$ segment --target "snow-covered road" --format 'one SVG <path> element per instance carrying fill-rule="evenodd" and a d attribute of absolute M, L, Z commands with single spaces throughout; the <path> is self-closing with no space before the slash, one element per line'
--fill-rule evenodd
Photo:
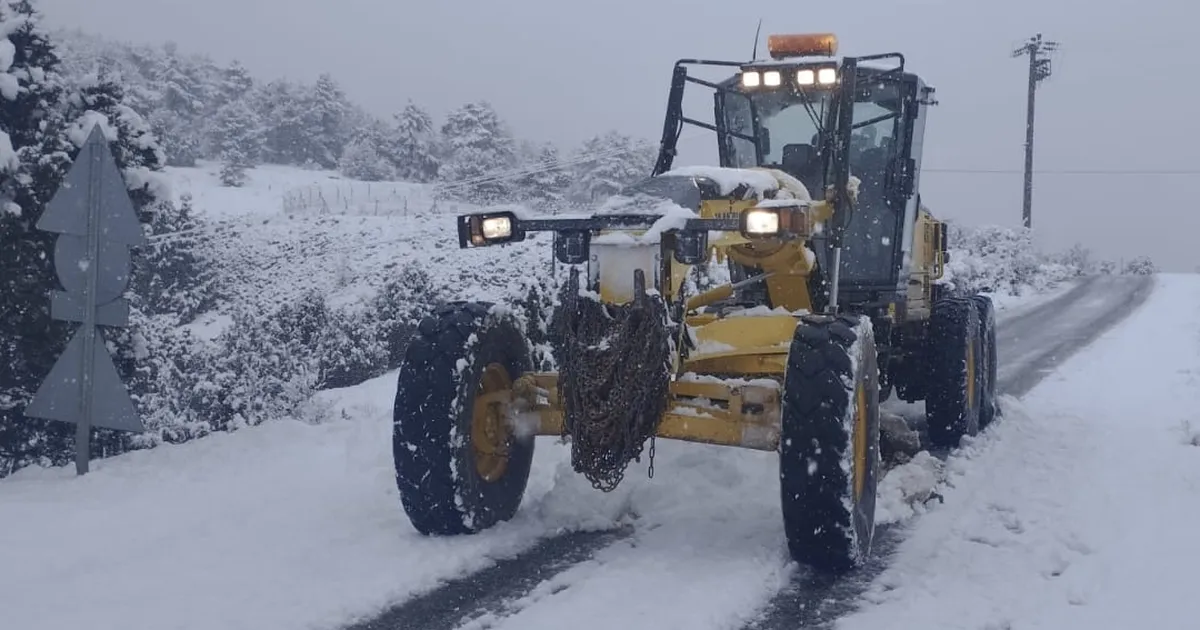
<path fill-rule="evenodd" d="M 318 426 L 286 421 L 98 462 L 92 475 L 75 480 L 69 470 L 26 471 L 0 482 L 0 612 L 4 628 L 89 628 L 93 630 L 266 630 L 333 629 L 425 592 L 426 610 L 435 610 L 441 583 L 515 556 L 509 566 L 521 568 L 522 553 L 561 529 L 603 529 L 631 523 L 632 534 L 601 541 L 591 559 L 553 567 L 533 589 L 486 610 L 458 601 L 458 619 L 385 616 L 370 627 L 420 630 L 428 620 L 439 627 L 496 628 L 738 628 L 758 618 L 797 571 L 786 559 L 778 508 L 777 466 L 773 455 L 660 441 L 653 482 L 636 465 L 618 491 L 601 495 L 570 471 L 566 450 L 541 440 L 526 504 L 515 520 L 473 538 L 429 539 L 415 534 L 398 505 L 389 456 L 390 408 L 395 379 L 390 375 L 355 388 L 323 394 L 328 422 Z M 1191 408 L 1167 404 L 1200 389 L 1200 276 L 1167 277 L 1145 307 L 1032 391 L 1022 403 L 1007 402 L 1008 416 L 963 457 L 951 457 L 953 487 L 942 490 L 947 502 L 918 518 L 870 595 L 878 604 L 846 620 L 850 627 L 987 627 L 987 623 L 1081 620 L 1124 597 L 1149 605 L 1186 587 L 1187 579 L 1174 574 L 1174 585 L 1150 592 L 1152 579 L 1167 582 L 1195 548 L 1174 517 L 1200 517 L 1200 468 L 1200 450 L 1185 443 L 1200 430 L 1200 417 L 1185 428 Z M 1104 321 L 1129 290 L 1094 283 L 1048 312 L 1040 307 L 1001 320 L 1002 365 L 1016 378 L 1062 355 L 1070 328 L 1054 329 L 1055 322 L 1074 320 L 1076 328 Z M 1127 531 L 1130 543 L 1114 544 Z"/>

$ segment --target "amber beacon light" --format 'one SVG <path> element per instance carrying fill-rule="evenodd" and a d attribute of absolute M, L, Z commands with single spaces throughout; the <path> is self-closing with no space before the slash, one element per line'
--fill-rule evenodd
<path fill-rule="evenodd" d="M 838 43 L 836 35 L 832 33 L 815 33 L 811 34 L 785 34 L 769 35 L 767 45 L 771 58 L 778 59 L 801 56 L 826 56 L 831 57 L 836 54 Z"/>

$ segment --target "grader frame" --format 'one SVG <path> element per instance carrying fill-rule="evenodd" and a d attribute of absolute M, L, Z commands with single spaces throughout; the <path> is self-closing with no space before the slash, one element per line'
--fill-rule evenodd
<path fill-rule="evenodd" d="M 843 571 L 859 565 L 870 551 L 874 528 L 875 490 L 882 471 L 879 404 L 894 388 L 905 401 L 926 400 L 929 439 L 944 446 L 983 428 L 994 416 L 995 346 L 991 303 L 985 296 L 948 296 L 939 285 L 948 250 L 944 226 L 927 211 L 917 194 L 924 115 L 932 89 L 904 71 L 902 54 L 810 62 L 796 59 L 837 48 L 831 34 L 770 37 L 773 62 L 730 63 L 683 60 L 676 65 L 658 163 L 651 177 L 626 192 L 667 201 L 688 216 L 603 211 L 584 218 L 529 217 L 505 210 L 458 216 L 459 246 L 469 248 L 518 243 L 534 232 L 554 232 L 554 258 L 573 268 L 563 315 L 581 321 L 578 299 L 588 299 L 600 322 L 618 322 L 650 301 L 663 325 L 646 329 L 667 357 L 636 366 L 655 377 L 654 413 L 635 410 L 631 424 L 652 420 L 650 437 L 779 452 L 782 511 L 791 556 L 825 571 Z M 401 500 L 415 528 L 428 535 L 478 532 L 515 515 L 528 480 L 535 435 L 572 436 L 572 464 L 579 444 L 579 388 L 569 388 L 606 348 L 607 338 L 569 346 L 574 378 L 534 369 L 523 327 L 513 316 L 488 304 L 461 302 L 444 306 L 421 323 L 401 365 L 396 396 L 393 449 Z M 678 131 L 686 123 L 718 132 L 720 167 L 671 169 Z M 781 157 L 770 150 L 769 117 L 800 105 L 818 127 L 810 145 L 789 122 Z M 716 90 L 715 125 L 686 118 L 680 110 L 683 86 L 691 81 Z M 711 263 L 713 255 L 730 269 L 732 281 L 690 296 L 684 282 L 694 267 Z M 894 144 L 869 147 L 857 162 L 850 147 L 855 129 L 889 123 Z M 719 84 L 689 78 L 686 64 L 739 66 L 741 74 Z M 865 69 L 859 60 L 899 58 L 898 70 Z M 744 120 L 729 116 L 735 97 L 748 99 Z M 622 418 L 624 411 L 599 404 L 597 414 Z M 815 100 L 832 108 L 817 117 Z M 587 278 L 580 282 L 578 266 L 587 266 Z"/>

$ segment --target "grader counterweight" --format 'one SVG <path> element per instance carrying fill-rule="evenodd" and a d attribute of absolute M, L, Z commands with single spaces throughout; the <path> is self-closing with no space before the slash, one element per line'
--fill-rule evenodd
<path fill-rule="evenodd" d="M 400 369 L 395 406 L 394 457 L 402 503 L 415 527 L 426 534 L 461 534 L 479 531 L 514 516 L 523 495 L 537 434 L 569 437 L 573 467 L 602 491 L 618 486 L 628 465 L 661 438 L 779 452 L 782 517 L 791 557 L 829 572 L 854 568 L 868 556 L 874 533 L 875 493 L 881 470 L 879 405 L 893 391 L 907 401 L 925 400 L 930 441 L 946 446 L 980 430 L 994 417 L 995 343 L 991 302 L 984 296 L 952 296 L 940 283 L 947 246 L 944 227 L 921 203 L 918 188 L 925 119 L 933 90 L 906 69 L 900 53 L 836 59 L 834 35 L 771 36 L 771 60 L 744 62 L 681 60 L 674 68 L 660 153 L 653 174 L 583 218 L 544 218 L 497 210 L 458 217 L 461 248 L 518 243 L 535 231 L 554 232 L 554 257 L 571 268 L 553 318 L 556 373 L 533 371 L 530 347 L 518 318 L 487 303 L 458 302 L 445 306 L 421 324 Z M 687 124 L 711 129 L 718 139 L 719 166 L 672 168 L 680 130 Z M 712 123 L 683 115 L 683 93 L 690 84 L 714 91 Z M 703 269 L 724 266 L 730 281 L 699 293 L 689 291 Z M 737 73 L 718 83 L 696 78 L 688 70 L 698 66 L 734 67 Z"/>

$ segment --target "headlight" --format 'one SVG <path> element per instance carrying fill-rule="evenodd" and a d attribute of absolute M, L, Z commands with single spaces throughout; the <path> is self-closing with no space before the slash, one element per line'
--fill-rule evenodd
<path fill-rule="evenodd" d="M 465 248 L 481 247 L 523 241 L 526 236 L 526 231 L 521 222 L 513 212 L 507 211 L 496 211 L 492 212 L 463 215 L 457 217 L 459 240 L 460 247 Z"/>
<path fill-rule="evenodd" d="M 772 210 L 758 209 L 751 209 L 744 212 L 742 216 L 742 229 L 746 236 L 770 236 L 780 233 L 780 217 L 778 213 Z"/>
<path fill-rule="evenodd" d="M 746 71 L 741 74 L 742 84 L 745 87 L 758 87 L 761 83 L 761 75 L 756 71 Z"/>
<path fill-rule="evenodd" d="M 764 86 L 773 87 L 781 85 L 782 79 L 780 71 L 768 71 L 764 73 L 763 80 Z"/>
<path fill-rule="evenodd" d="M 512 223 L 510 218 L 506 216 L 501 216 L 483 219 L 481 227 L 482 234 L 486 240 L 492 240 L 508 238 L 512 235 Z"/>
<path fill-rule="evenodd" d="M 834 84 L 837 80 L 837 72 L 835 68 L 821 68 L 817 74 L 817 79 L 820 84 Z"/>
<path fill-rule="evenodd" d="M 809 69 L 798 70 L 797 77 L 797 82 L 801 85 L 813 85 L 816 80 L 815 71 Z"/>

